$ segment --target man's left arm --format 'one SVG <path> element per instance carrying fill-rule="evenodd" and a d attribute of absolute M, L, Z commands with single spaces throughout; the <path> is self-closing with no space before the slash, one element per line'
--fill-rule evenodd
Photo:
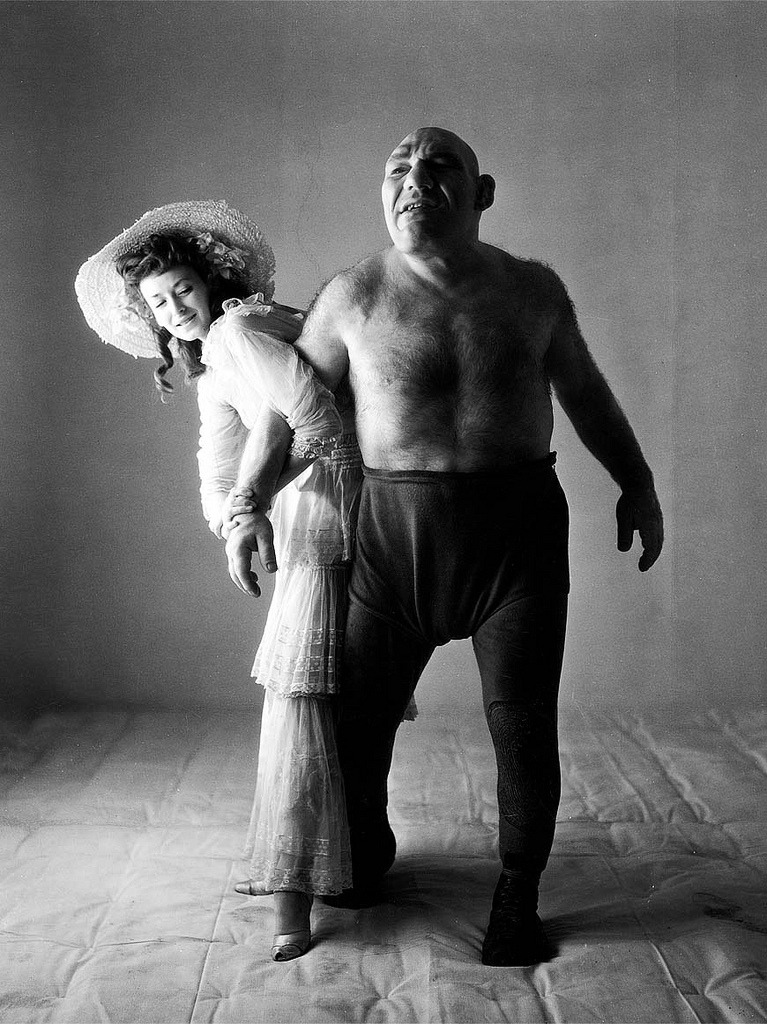
<path fill-rule="evenodd" d="M 557 398 L 585 446 L 609 472 L 622 491 L 616 507 L 618 550 L 630 551 L 635 530 L 639 533 L 643 549 L 638 565 L 641 572 L 649 569 L 659 557 L 663 544 L 663 518 L 651 471 L 627 418 L 589 351 L 578 325 L 574 310 L 562 286 L 562 297 L 559 302 L 546 361 L 548 373 Z"/>

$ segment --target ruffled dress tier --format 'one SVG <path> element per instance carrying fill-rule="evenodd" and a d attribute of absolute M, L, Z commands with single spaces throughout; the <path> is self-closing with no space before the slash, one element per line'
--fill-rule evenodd
<path fill-rule="evenodd" d="M 252 673 L 265 690 L 255 795 L 245 854 L 250 863 L 251 886 L 262 893 L 285 890 L 329 895 L 351 886 L 351 863 L 343 786 L 335 740 L 338 661 L 347 613 L 347 587 L 361 479 L 361 461 L 354 434 L 344 433 L 332 396 L 298 357 L 291 344 L 300 331 L 301 321 L 254 298 L 227 302 L 224 315 L 212 327 L 202 353 L 207 371 L 199 378 L 198 395 L 201 418 L 199 461 L 203 507 L 209 518 L 236 480 L 242 448 L 264 401 L 284 417 L 294 430 L 297 449 L 305 438 L 322 454 L 301 476 L 277 495 L 271 514 L 279 567 L 274 592 Z"/>

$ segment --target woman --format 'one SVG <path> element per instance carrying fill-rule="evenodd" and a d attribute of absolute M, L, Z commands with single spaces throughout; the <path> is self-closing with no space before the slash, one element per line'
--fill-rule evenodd
<path fill-rule="evenodd" d="M 171 204 L 148 212 L 81 267 L 75 289 L 87 321 L 102 339 L 136 356 L 162 357 L 154 379 L 163 397 L 173 390 L 165 376 L 178 358 L 197 387 L 201 419 L 199 461 L 203 510 L 212 531 L 220 537 L 228 509 L 244 507 L 241 498 L 234 501 L 240 457 L 248 436 L 290 425 L 295 437 L 283 478 L 299 477 L 276 496 L 272 516 L 280 571 L 253 672 L 265 689 L 256 794 L 248 841 L 252 877 L 235 888 L 250 895 L 273 894 L 276 916 L 272 958 L 280 962 L 304 954 L 310 945 L 310 911 L 314 894 L 333 895 L 351 886 L 351 865 L 344 799 L 333 728 L 334 703 L 337 692 L 336 655 L 345 623 L 347 575 L 361 470 L 354 434 L 344 427 L 331 395 L 298 358 L 291 344 L 300 335 L 301 314 L 270 302 L 275 259 L 257 227 L 222 201 Z"/>

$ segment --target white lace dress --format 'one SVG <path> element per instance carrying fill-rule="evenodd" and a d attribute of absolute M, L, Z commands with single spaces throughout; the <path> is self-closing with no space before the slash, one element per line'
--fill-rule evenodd
<path fill-rule="evenodd" d="M 351 865 L 344 795 L 335 741 L 335 697 L 338 691 L 337 663 L 346 617 L 346 595 L 361 474 L 360 458 L 354 434 L 343 434 L 333 398 L 288 344 L 299 334 L 300 321 L 291 322 L 256 298 L 226 302 L 224 316 L 213 325 L 202 352 L 207 371 L 198 380 L 198 397 L 201 419 L 199 460 L 203 509 L 209 519 L 235 482 L 243 445 L 264 401 L 285 417 L 300 439 L 324 440 L 324 454 L 277 496 L 271 513 L 278 564 L 274 594 L 252 672 L 265 689 L 256 790 L 246 849 L 252 885 L 265 893 L 286 889 L 322 894 L 337 893 L 351 885 Z"/>

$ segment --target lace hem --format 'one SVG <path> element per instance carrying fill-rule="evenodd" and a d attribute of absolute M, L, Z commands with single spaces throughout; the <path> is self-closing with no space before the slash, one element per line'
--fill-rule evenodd
<path fill-rule="evenodd" d="M 338 651 L 343 640 L 343 631 L 330 628 L 299 630 L 282 626 L 267 649 L 258 648 L 251 675 L 265 688 L 284 695 L 335 695 L 338 691 L 337 677 Z"/>
<path fill-rule="evenodd" d="M 263 879 L 266 883 L 265 887 L 261 888 L 260 895 L 271 895 L 276 891 L 294 891 L 318 895 L 336 895 L 352 887 L 352 879 L 351 866 L 343 870 L 337 869 L 296 871 L 295 869 L 286 869 L 279 871 L 270 871 L 267 864 L 251 863 L 251 879 Z"/>
<path fill-rule="evenodd" d="M 278 855 L 289 854 L 295 856 L 323 857 L 328 858 L 332 851 L 331 841 L 327 838 L 313 837 L 302 835 L 284 835 L 276 834 L 261 825 L 256 829 L 253 841 L 256 847 L 261 846 L 277 852 Z"/>

